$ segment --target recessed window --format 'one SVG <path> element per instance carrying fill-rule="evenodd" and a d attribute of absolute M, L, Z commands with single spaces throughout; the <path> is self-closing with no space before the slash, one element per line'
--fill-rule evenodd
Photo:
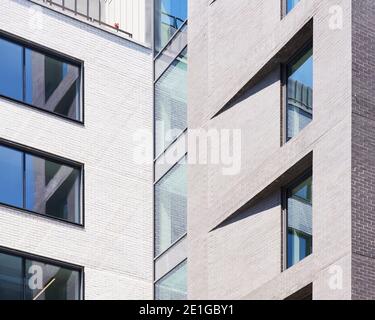
<path fill-rule="evenodd" d="M 183 132 L 187 126 L 187 49 L 185 49 L 168 68 L 156 83 L 155 86 L 155 155 L 158 156 L 173 142 L 175 138 Z"/>
<path fill-rule="evenodd" d="M 286 220 L 287 226 L 286 230 L 287 268 L 291 267 L 312 253 L 312 177 L 310 174 L 286 190 Z"/>
<path fill-rule="evenodd" d="M 286 14 L 290 12 L 300 0 L 284 0 L 282 1 L 286 1 Z"/>
<path fill-rule="evenodd" d="M 37 259 L 30 259 L 14 254 L 0 252 L 0 300 L 77 300 L 81 299 L 81 270 L 72 267 L 59 265 L 52 263 L 41 262 Z"/>
<path fill-rule="evenodd" d="M 81 168 L 79 167 L 25 152 L 6 146 L 0 144 L 0 203 L 24 209 L 36 213 L 63 220 L 79 224 L 81 223 Z"/>
<path fill-rule="evenodd" d="M 155 300 L 187 300 L 187 262 L 185 261 L 174 269 L 155 284 Z"/>
<path fill-rule="evenodd" d="M 46 111 L 51 112 L 72 120 L 81 121 L 81 66 L 77 64 L 60 57 L 53 56 L 17 43 L 4 37 L 0 37 L 0 95 L 9 98 L 19 101 Z"/>
<path fill-rule="evenodd" d="M 156 53 L 160 52 L 169 41 L 179 28 L 183 25 L 187 18 L 187 0 L 155 0 L 155 15 L 154 19 L 155 39 L 155 43 L 154 45 Z"/>
<path fill-rule="evenodd" d="M 302 54 L 297 56 L 297 58 L 287 65 L 286 76 L 287 78 L 286 85 L 286 141 L 288 141 L 294 137 L 313 120 L 313 115 L 313 50 L 311 46 L 306 50 L 304 50 Z"/>
<path fill-rule="evenodd" d="M 155 184 L 155 255 L 157 256 L 162 253 L 185 234 L 187 229 L 186 224 L 187 202 L 187 192 L 186 167 L 185 160 L 178 163 L 160 180 Z"/>

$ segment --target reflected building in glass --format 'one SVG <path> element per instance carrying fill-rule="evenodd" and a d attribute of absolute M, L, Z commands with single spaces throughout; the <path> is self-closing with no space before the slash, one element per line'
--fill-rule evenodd
<path fill-rule="evenodd" d="M 151 153 L 148 162 L 134 156 L 141 143 L 136 138 L 137 132 L 153 132 L 153 77 L 152 0 L 12 0 L 1 6 L 0 35 L 0 300 L 63 300 L 154 299 L 153 202 L 153 187 L 152 138 L 141 145 Z M 160 208 L 161 228 L 167 227 L 168 195 L 173 194 L 184 203 L 184 185 L 176 194 L 168 182 L 160 185 L 161 204 Z M 186 230 L 186 222 L 172 220 L 182 229 L 161 240 L 161 250 Z M 160 90 L 166 91 L 172 78 L 167 77 Z M 177 171 L 175 181 L 184 176 L 184 172 Z M 168 104 L 164 104 L 163 114 L 168 112 Z"/>
<path fill-rule="evenodd" d="M 154 243 L 155 257 L 154 261 L 155 269 L 155 299 L 162 300 L 187 299 L 187 253 L 186 249 L 187 237 L 187 183 L 186 146 L 180 149 L 178 157 L 172 157 L 174 161 L 167 161 L 165 166 L 160 165 L 166 158 L 171 159 L 170 155 L 177 146 L 183 144 L 186 138 L 187 122 L 187 69 L 188 59 L 187 36 L 187 0 L 154 0 L 154 7 L 154 114 L 154 163 L 155 179 L 154 192 L 155 226 Z"/>

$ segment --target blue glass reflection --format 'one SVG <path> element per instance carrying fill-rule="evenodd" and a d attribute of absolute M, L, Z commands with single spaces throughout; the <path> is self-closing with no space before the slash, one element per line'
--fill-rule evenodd
<path fill-rule="evenodd" d="M 287 99 L 287 135 L 286 140 L 289 140 L 295 136 L 305 127 L 310 123 L 313 117 L 313 61 L 312 48 L 306 52 L 294 63 L 288 66 Z"/>
<path fill-rule="evenodd" d="M 289 268 L 312 253 L 312 179 L 311 177 L 289 191 L 287 206 L 287 222 L 288 226 L 287 243 L 287 265 Z"/>
<path fill-rule="evenodd" d="M 24 102 L 39 108 L 76 120 L 80 120 L 80 67 L 42 53 L 0 38 L 0 95 Z"/>
<path fill-rule="evenodd" d="M 182 25 L 186 21 L 187 17 L 187 0 L 156 0 L 155 3 L 155 51 L 158 52 L 167 44 L 169 40 L 174 34 Z"/>
<path fill-rule="evenodd" d="M 18 207 L 23 207 L 23 153 L 14 150 L 0 145 L 0 202 L 6 204 Z"/>
<path fill-rule="evenodd" d="M 287 5 L 286 12 L 289 13 L 295 6 L 300 0 L 287 0 Z"/>
<path fill-rule="evenodd" d="M 10 97 L 19 100 L 23 100 L 23 48 L 16 44 L 10 42 L 0 38 L 0 51 L 1 55 L 0 64 L 0 94 L 4 96 Z"/>

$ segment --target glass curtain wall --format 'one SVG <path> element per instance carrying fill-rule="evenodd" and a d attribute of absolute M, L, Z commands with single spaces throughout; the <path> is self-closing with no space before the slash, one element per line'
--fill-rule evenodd
<path fill-rule="evenodd" d="M 155 172 L 160 169 L 159 161 L 184 137 L 183 133 L 187 127 L 187 61 L 188 53 L 186 31 L 187 33 L 187 0 L 154 0 L 154 63 L 155 69 L 154 88 L 154 128 L 155 132 L 154 147 Z M 182 250 L 187 230 L 187 158 L 184 152 L 178 157 L 182 160 L 166 164 L 162 172 L 158 172 L 154 187 L 154 208 L 155 230 L 154 238 L 155 270 L 155 281 L 154 291 L 156 300 L 187 299 L 187 265 L 186 254 Z M 164 267 L 157 269 L 161 260 Z"/>
<path fill-rule="evenodd" d="M 187 189 L 187 181 L 185 160 L 183 160 L 175 165 L 155 186 L 155 226 L 156 230 L 155 239 L 155 255 L 158 256 L 186 233 Z"/>
<path fill-rule="evenodd" d="M 186 261 L 175 268 L 155 284 L 155 300 L 183 300 L 187 299 L 187 281 L 186 277 L 187 273 L 187 265 Z"/>
<path fill-rule="evenodd" d="M 187 19 L 187 0 L 155 0 L 154 3 L 154 50 L 156 54 L 160 52 L 163 47 L 168 43 L 171 38 L 176 32 L 184 23 Z"/>
<path fill-rule="evenodd" d="M 173 141 L 173 140 L 185 130 L 187 125 L 187 49 L 185 49 L 173 62 L 155 84 L 155 156 L 160 155 Z"/>

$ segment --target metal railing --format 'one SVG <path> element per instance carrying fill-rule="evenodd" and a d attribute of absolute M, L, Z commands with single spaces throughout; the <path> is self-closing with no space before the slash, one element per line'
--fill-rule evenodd
<path fill-rule="evenodd" d="M 118 32 L 122 33 L 131 38 L 133 38 L 133 34 L 120 28 L 119 23 L 109 24 L 108 21 L 103 21 L 103 5 L 109 0 L 28 0 L 34 2 L 42 2 L 48 4 L 53 7 L 57 7 L 64 11 L 70 12 L 75 15 L 86 19 L 91 22 L 97 23 L 102 26 L 106 27 Z"/>

